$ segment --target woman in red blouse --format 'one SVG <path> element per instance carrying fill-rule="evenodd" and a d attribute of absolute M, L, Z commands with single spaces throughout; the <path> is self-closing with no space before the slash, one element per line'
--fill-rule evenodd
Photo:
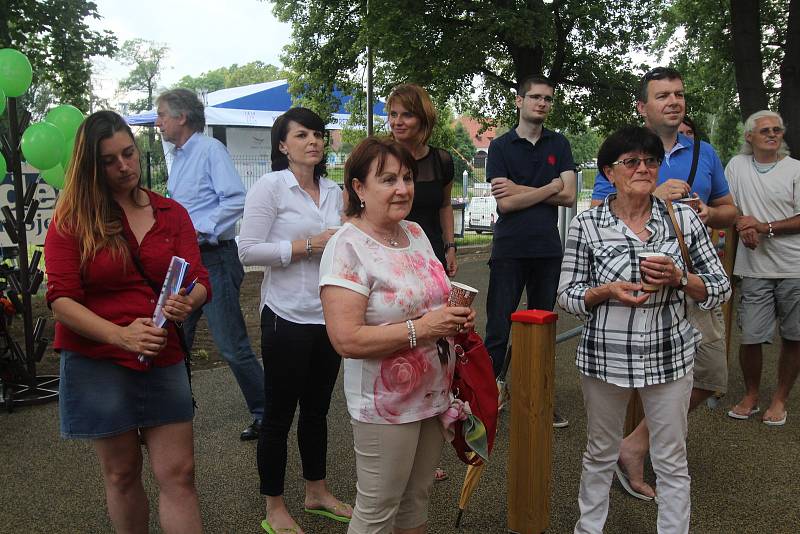
<path fill-rule="evenodd" d="M 110 518 L 116 532 L 147 532 L 149 521 L 148 502 L 141 480 L 142 457 L 140 438 L 148 448 L 150 463 L 160 491 L 159 510 L 163 532 L 201 532 L 202 528 L 194 479 L 192 419 L 193 409 L 188 377 L 175 323 L 183 320 L 210 297 L 208 275 L 201 262 L 194 228 L 185 209 L 175 202 L 140 187 L 139 153 L 131 130 L 119 115 L 105 110 L 89 116 L 77 132 L 74 154 L 44 245 L 48 280 L 47 299 L 57 321 L 54 348 L 61 353 L 60 408 L 61 433 L 64 438 L 91 439 L 101 466 Z M 151 319 L 158 296 L 155 292 L 164 280 L 172 256 L 182 257 L 191 264 L 186 279 L 198 281 L 188 296 L 184 288 L 165 303 L 166 328 L 158 328 Z"/>

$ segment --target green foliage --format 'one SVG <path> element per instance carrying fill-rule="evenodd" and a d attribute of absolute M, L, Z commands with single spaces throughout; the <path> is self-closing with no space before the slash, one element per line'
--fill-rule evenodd
<path fill-rule="evenodd" d="M 580 128 L 574 127 L 563 132 L 569 141 L 575 163 L 579 166 L 596 159 L 599 148 L 604 138 L 595 130 L 589 127 Z"/>
<path fill-rule="evenodd" d="M 450 152 L 453 158 L 455 180 L 458 182 L 464 171 L 472 171 L 472 164 L 476 153 L 476 149 L 468 132 L 464 126 L 460 123 L 456 122 L 452 128 L 453 132 L 453 140 L 451 145 L 447 148 Z"/>
<path fill-rule="evenodd" d="M 554 126 L 566 126 L 578 116 L 590 116 L 593 124 L 609 128 L 633 120 L 633 86 L 644 67 L 624 58 L 632 51 L 641 50 L 649 40 L 664 2 L 652 0 L 645 10 L 637 0 L 616 0 L 533 2 L 511 2 L 507 0 L 452 0 L 444 3 L 421 0 L 370 0 L 368 13 L 366 0 L 274 0 L 274 12 L 280 20 L 293 24 L 293 42 L 287 48 L 283 61 L 294 73 L 290 78 L 292 91 L 324 112 L 336 109 L 330 95 L 334 84 L 347 91 L 361 86 L 367 43 L 371 46 L 375 60 L 376 93 L 383 96 L 396 84 L 410 80 L 425 86 L 436 100 L 452 102 L 458 110 L 510 124 L 514 122 L 513 87 L 526 75 L 545 74 L 555 80 L 560 90 L 561 109 L 552 115 Z M 477 90 L 473 82 L 477 76 L 482 82 Z"/>
<path fill-rule="evenodd" d="M 664 24 L 652 46 L 654 51 L 673 54 L 672 65 L 682 72 L 687 93 L 687 114 L 698 123 L 699 129 L 706 134 L 724 162 L 737 153 L 742 139 L 740 125 L 741 119 L 734 61 L 733 43 L 730 25 L 730 3 L 713 0 L 674 0 L 664 14 Z M 783 47 L 781 43 L 785 43 L 789 3 L 785 0 L 762 0 L 760 4 L 762 53 L 765 85 L 770 99 L 770 107 L 777 110 L 779 94 L 779 71 L 783 58 Z"/>
<path fill-rule="evenodd" d="M 139 38 L 124 41 L 118 55 L 121 62 L 133 67 L 128 76 L 119 82 L 119 91 L 131 91 L 143 92 L 148 95 L 129 104 L 129 112 L 137 112 L 152 109 L 154 105 L 154 98 L 164 61 L 170 49 L 164 44 Z"/>
<path fill-rule="evenodd" d="M 210 92 L 222 89 L 272 81 L 287 78 L 289 73 L 279 67 L 259 61 L 255 61 L 240 66 L 237 64 L 208 71 L 196 77 L 185 75 L 173 86 L 190 89 L 195 91 L 206 90 Z"/>
<path fill-rule="evenodd" d="M 33 82 L 29 91 L 18 99 L 18 109 L 26 109 L 31 112 L 33 121 L 40 120 L 53 103 L 69 103 L 85 111 L 89 110 L 91 98 L 90 80 L 91 74 L 90 56 L 111 56 L 116 50 L 116 39 L 109 31 L 97 32 L 90 30 L 85 21 L 90 18 L 100 18 L 95 3 L 83 0 L 51 0 L 44 2 L 37 0 L 7 0 L 0 3 L 0 48 L 12 47 L 25 54 L 31 62 L 33 70 Z M 0 134 L 6 134 L 8 130 L 7 118 L 4 114 L 0 119 Z"/>

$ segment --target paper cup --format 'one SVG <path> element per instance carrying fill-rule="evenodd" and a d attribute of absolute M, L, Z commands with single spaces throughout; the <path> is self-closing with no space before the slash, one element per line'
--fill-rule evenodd
<path fill-rule="evenodd" d="M 330 225 L 326 228 L 329 230 L 331 230 L 335 232 L 342 228 L 342 225 Z"/>
<path fill-rule="evenodd" d="M 640 265 L 640 275 L 642 280 L 643 292 L 653 293 L 658 292 L 662 286 L 651 284 L 646 282 L 644 273 L 642 273 Z M 640 262 L 646 259 L 661 257 L 666 257 L 666 255 L 662 253 L 656 252 L 642 252 L 638 256 Z"/>
<path fill-rule="evenodd" d="M 451 282 L 451 288 L 447 306 L 458 307 L 470 307 L 474 299 L 478 292 L 478 290 L 470 286 L 456 282 Z"/>
<path fill-rule="evenodd" d="M 700 208 L 700 199 L 695 197 L 687 197 L 676 200 L 678 202 L 689 205 L 695 212 L 699 212 Z"/>

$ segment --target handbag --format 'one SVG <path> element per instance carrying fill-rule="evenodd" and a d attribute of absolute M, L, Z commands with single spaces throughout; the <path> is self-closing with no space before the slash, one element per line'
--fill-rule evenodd
<path fill-rule="evenodd" d="M 461 461 L 468 465 L 481 465 L 487 458 L 493 447 L 497 428 L 498 404 L 498 391 L 491 359 L 481 337 L 475 331 L 454 336 L 455 355 L 456 353 L 454 376 L 451 388 L 454 397 L 469 406 L 470 417 L 455 422 L 455 435 L 451 443 Z"/>

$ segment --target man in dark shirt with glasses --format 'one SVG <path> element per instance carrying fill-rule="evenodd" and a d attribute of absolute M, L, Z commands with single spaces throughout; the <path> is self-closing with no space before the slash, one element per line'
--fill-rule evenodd
<path fill-rule="evenodd" d="M 553 105 L 554 85 L 546 78 L 532 76 L 521 81 L 515 101 L 520 114 L 518 126 L 491 142 L 488 155 L 486 175 L 496 199 L 499 216 L 494 229 L 487 303 L 486 347 L 492 358 L 496 377 L 500 374 L 505 359 L 510 328 L 510 316 L 517 308 L 524 288 L 527 293 L 527 309 L 553 310 L 563 254 L 558 228 L 558 206 L 574 205 L 576 194 L 576 174 L 570 144 L 563 135 L 543 127 Z M 569 423 L 559 415 L 554 415 L 554 427 L 564 427 Z"/>

